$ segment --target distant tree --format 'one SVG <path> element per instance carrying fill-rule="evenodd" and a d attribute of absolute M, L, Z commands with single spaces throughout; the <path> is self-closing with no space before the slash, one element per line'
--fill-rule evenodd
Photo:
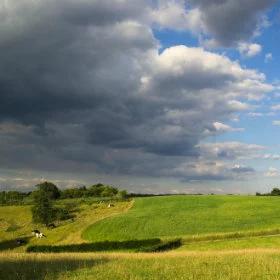
<path fill-rule="evenodd" d="M 256 191 L 256 196 L 261 196 L 261 193 L 257 192 Z"/>
<path fill-rule="evenodd" d="M 70 189 L 66 189 L 61 191 L 61 198 L 79 198 L 85 196 L 86 192 L 86 190 L 79 188 L 72 188 Z"/>
<path fill-rule="evenodd" d="M 32 218 L 33 222 L 47 225 L 54 221 L 56 218 L 56 209 L 52 206 L 52 201 L 48 193 L 41 189 L 37 191 L 36 192 L 33 197 L 34 199 L 34 205 L 31 210 L 32 212 Z"/>
<path fill-rule="evenodd" d="M 29 195 L 29 193 L 14 191 L 3 191 L 1 192 L 0 193 L 0 204 L 5 205 L 13 205 L 22 204 L 25 198 L 27 198 Z"/>
<path fill-rule="evenodd" d="M 280 189 L 278 188 L 273 188 L 271 192 L 271 195 L 276 196 L 280 195 Z"/>
<path fill-rule="evenodd" d="M 99 194 L 103 197 L 111 197 L 115 196 L 118 192 L 119 191 L 115 188 L 110 186 L 104 186 L 102 192 Z"/>
<path fill-rule="evenodd" d="M 39 191 L 43 191 L 48 195 L 50 199 L 58 199 L 60 196 L 60 192 L 56 185 L 50 182 L 46 182 L 48 181 L 41 183 L 37 185 L 36 186 L 38 190 Z"/>
<path fill-rule="evenodd" d="M 117 196 L 118 198 L 123 200 L 127 198 L 128 195 L 126 190 L 120 190 L 122 191 L 118 191 Z"/>
<path fill-rule="evenodd" d="M 101 196 L 101 194 L 104 190 L 105 186 L 104 185 L 99 183 L 100 184 L 96 184 L 89 187 L 88 192 L 89 192 L 89 196 Z"/>

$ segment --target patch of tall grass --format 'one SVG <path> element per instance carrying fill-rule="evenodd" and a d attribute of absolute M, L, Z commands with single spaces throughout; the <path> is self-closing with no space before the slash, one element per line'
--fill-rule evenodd
<path fill-rule="evenodd" d="M 75 254 L 71 253 L 63 254 L 0 254 L 0 279 L 11 280 L 28 280 L 32 279 L 41 280 L 87 280 L 91 279 L 100 280 L 167 280 L 280 280 L 280 250 L 243 250 L 236 251 L 203 253 L 193 252 L 175 253 L 173 252 L 156 254 L 136 253 L 91 254 L 87 253 L 81 254 Z"/>

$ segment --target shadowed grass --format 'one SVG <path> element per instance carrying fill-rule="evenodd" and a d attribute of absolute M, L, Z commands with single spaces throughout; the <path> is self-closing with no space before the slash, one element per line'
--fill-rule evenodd
<path fill-rule="evenodd" d="M 180 239 L 173 240 L 163 241 L 157 238 L 154 239 L 139 240 L 117 241 L 107 241 L 91 243 L 87 243 L 66 245 L 55 246 L 45 245 L 31 246 L 27 247 L 27 252 L 53 253 L 70 252 L 86 252 L 109 251 L 120 251 L 143 252 L 158 252 L 165 251 L 177 248 L 182 245 Z"/>
<path fill-rule="evenodd" d="M 30 246 L 27 248 L 27 252 L 86 252 L 103 251 L 126 250 L 135 250 L 143 248 L 155 246 L 160 244 L 161 240 L 157 238 L 153 239 L 140 240 L 118 241 L 107 241 L 91 243 L 87 243 L 75 244 L 55 246 L 46 245 Z"/>
<path fill-rule="evenodd" d="M 82 258 L 73 258 L 65 256 L 57 258 L 58 257 L 40 257 L 34 256 L 26 258 L 26 257 L 17 256 L 13 258 L 8 257 L 4 257 L 0 258 L 0 279 L 11 280 L 52 280 L 59 279 L 61 273 L 66 272 L 70 273 L 72 271 L 86 268 L 90 268 L 106 261 L 105 259 Z"/>
<path fill-rule="evenodd" d="M 0 251 L 11 250 L 12 250 L 19 247 L 24 246 L 29 242 L 30 238 L 31 237 L 20 237 L 22 238 L 8 240 L 0 241 Z M 20 240 L 22 242 L 17 242 Z"/>

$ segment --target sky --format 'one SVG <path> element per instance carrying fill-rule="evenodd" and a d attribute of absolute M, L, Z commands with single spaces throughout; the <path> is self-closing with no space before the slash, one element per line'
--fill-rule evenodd
<path fill-rule="evenodd" d="M 280 3 L 273 0 L 101 0 L 0 0 L 0 189 L 5 190 L 15 189 L 28 190 L 43 180 L 54 181 L 60 188 L 94 184 L 98 182 L 115 185 L 133 192 L 152 193 L 244 193 L 267 192 L 273 187 L 280 185 L 280 80 L 279 68 L 280 58 L 279 46 L 280 38 Z"/>

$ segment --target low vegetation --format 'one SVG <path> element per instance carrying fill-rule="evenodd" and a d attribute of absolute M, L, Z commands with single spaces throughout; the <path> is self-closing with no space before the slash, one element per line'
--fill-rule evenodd
<path fill-rule="evenodd" d="M 47 182 L 40 185 L 33 192 L 23 197 L 21 205 L 7 205 L 0 207 L 0 279 L 78 279 L 176 279 L 253 279 L 280 279 L 280 250 L 276 249 L 280 247 L 280 204 L 278 195 L 250 196 L 185 195 L 132 197 L 112 187 L 101 185 L 92 187 L 77 189 L 79 194 L 71 195 L 71 188 L 66 196 L 53 184 Z M 46 237 L 40 239 L 30 235 L 33 229 L 39 229 Z M 89 191 L 95 192 L 94 196 L 80 195 Z M 110 190 L 112 196 L 107 196 Z"/>
<path fill-rule="evenodd" d="M 216 252 L 184 252 L 152 254 L 143 253 L 133 254 L 116 253 L 110 254 L 75 253 L 59 254 L 10 254 L 0 255 L 0 279 L 11 280 L 28 280 L 32 279 L 41 280 L 68 280 L 72 279 L 83 280 L 93 279 L 98 280 L 137 280 L 141 279 L 166 280 L 247 280 L 278 280 L 280 277 L 280 254 L 279 250 L 238 250 L 238 251 Z"/>
<path fill-rule="evenodd" d="M 180 239 L 162 241 L 162 240 L 158 238 L 153 239 L 139 240 L 117 241 L 107 241 L 91 243 L 85 243 L 65 245 L 60 245 L 56 246 L 50 245 L 35 245 L 27 247 L 26 251 L 29 252 L 43 253 L 64 252 L 83 252 L 114 251 L 118 251 L 141 252 L 161 252 L 166 251 L 180 247 L 182 243 Z"/>
<path fill-rule="evenodd" d="M 228 237 L 238 238 L 241 234 L 257 234 L 261 231 L 279 231 L 280 225 L 280 205 L 278 197 L 235 196 L 217 196 L 213 195 L 197 196 L 168 196 L 156 197 L 136 198 L 132 209 L 126 213 L 100 221 L 87 228 L 83 235 L 84 238 L 92 242 L 108 240 L 122 240 L 156 238 L 172 238 L 176 237 L 191 238 L 199 238 L 204 235 L 216 236 L 218 234 L 224 234 Z"/>
<path fill-rule="evenodd" d="M 108 208 L 108 205 L 111 200 L 98 199 L 94 198 L 87 198 L 85 199 L 76 199 L 55 201 L 54 206 L 64 208 L 75 205 L 74 213 L 75 217 L 72 219 L 60 221 L 55 223 L 56 228 L 50 228 L 40 224 L 36 224 L 32 221 L 31 206 L 2 206 L 0 209 L 0 251 L 11 250 L 18 252 L 24 252 L 27 246 L 36 245 L 52 245 L 75 244 L 85 242 L 81 236 L 83 231 L 90 225 L 101 219 L 108 217 L 112 215 L 116 215 L 128 210 L 133 205 L 131 201 L 114 201 L 114 207 Z M 46 238 L 38 239 L 30 234 L 33 229 L 38 229 L 46 235 Z M 24 239 L 27 238 L 27 244 L 17 244 L 17 239 Z"/>
<path fill-rule="evenodd" d="M 32 204 L 37 192 L 43 191 L 49 194 L 49 198 L 55 200 L 60 199 L 83 198 L 96 197 L 109 198 L 124 199 L 128 196 L 126 190 L 120 190 L 112 186 L 106 185 L 99 183 L 88 187 L 84 186 L 71 188 L 60 190 L 57 186 L 50 182 L 44 182 L 37 185 L 35 190 L 31 192 L 8 191 L 4 191 L 0 192 L 0 205 L 19 205 Z"/>
<path fill-rule="evenodd" d="M 21 205 L 27 202 L 29 197 L 30 197 L 31 192 L 26 193 L 17 191 L 1 191 L 0 194 L 0 205 Z M 29 200 L 30 202 L 30 199 Z"/>
<path fill-rule="evenodd" d="M 256 196 L 280 196 L 280 189 L 275 187 L 276 188 L 273 188 L 271 192 L 267 193 L 263 193 L 262 195 L 262 193 L 256 192 Z"/>

